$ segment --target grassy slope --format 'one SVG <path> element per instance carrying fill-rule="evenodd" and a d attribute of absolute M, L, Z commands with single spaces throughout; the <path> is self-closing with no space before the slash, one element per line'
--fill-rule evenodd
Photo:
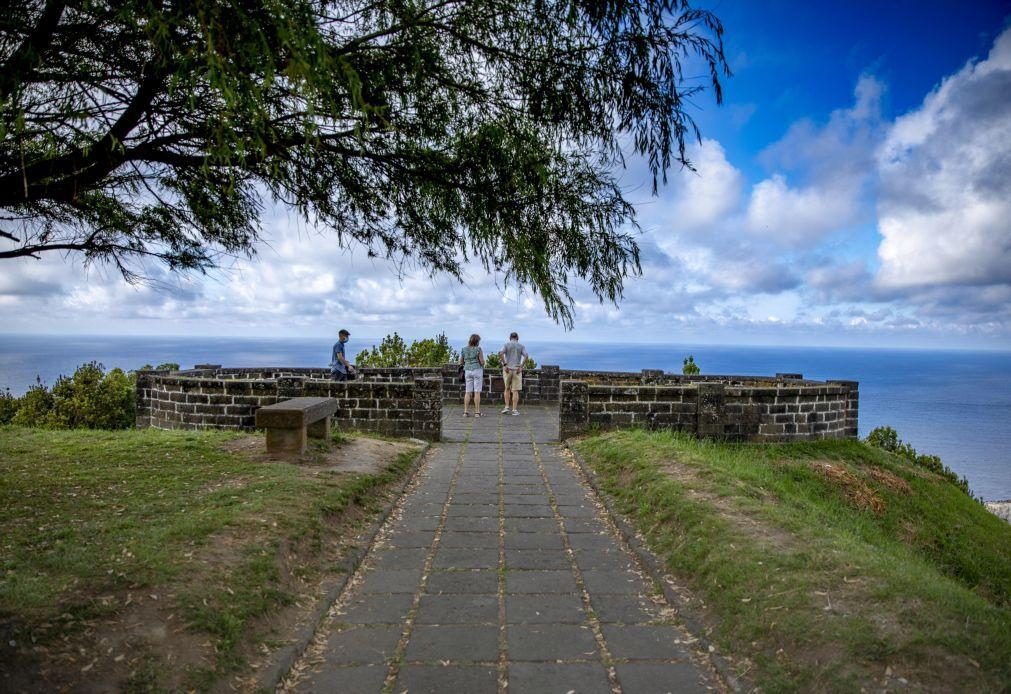
<path fill-rule="evenodd" d="M 1002 691 L 1011 683 L 1011 528 L 951 485 L 897 457 L 853 441 L 767 446 L 740 446 L 702 442 L 672 434 L 629 431 L 599 435 L 575 444 L 600 476 L 602 484 L 643 533 L 674 574 L 681 577 L 704 602 L 715 640 L 728 652 L 748 657 L 755 668 L 748 675 L 768 691 L 816 688 L 841 691 L 907 682 L 929 690 Z"/>
<path fill-rule="evenodd" d="M 254 462 L 220 448 L 234 435 L 218 432 L 123 431 L 53 431 L 0 427 L 0 625 L 14 623 L 18 639 L 50 644 L 91 619 L 109 617 L 124 609 L 124 595 L 133 603 L 150 599 L 159 585 L 191 628 L 212 635 L 217 656 L 213 669 L 192 672 L 188 682 L 202 688 L 241 664 L 239 645 L 253 621 L 291 602 L 280 573 L 292 569 L 307 580 L 316 569 L 312 562 L 282 567 L 281 555 L 319 553 L 332 529 L 331 518 L 352 507 L 371 504 L 373 491 L 406 472 L 413 455 L 404 453 L 383 475 L 307 475 L 304 467 L 280 462 Z"/>

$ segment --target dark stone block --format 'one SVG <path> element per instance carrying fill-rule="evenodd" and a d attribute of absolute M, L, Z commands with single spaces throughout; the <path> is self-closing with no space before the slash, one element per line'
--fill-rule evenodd
<path fill-rule="evenodd" d="M 595 659 L 597 655 L 597 645 L 592 632 L 589 628 L 572 624 L 538 624 L 534 625 L 516 625 L 508 627 L 507 632 L 508 642 L 507 648 L 510 661 L 543 661 Z"/>
<path fill-rule="evenodd" d="M 527 694 L 557 694 L 567 692 L 577 692 L 581 694 L 611 694 L 612 689 L 606 671 L 600 663 L 571 663 L 565 664 L 529 662 L 511 662 L 508 667 L 508 678 L 511 691 Z"/>
<path fill-rule="evenodd" d="M 382 663 L 393 656 L 401 635 L 402 625 L 384 626 L 361 626 L 334 632 L 329 638 L 323 655 L 328 664 L 373 663 Z"/>
<path fill-rule="evenodd" d="M 617 664 L 616 669 L 618 680 L 622 687 L 622 691 L 628 694 L 643 694 L 659 692 L 675 692 L 689 694 L 695 693 L 700 694 L 712 691 L 713 687 L 706 686 L 707 681 L 701 670 L 688 661 L 677 663 L 637 663 Z"/>
<path fill-rule="evenodd" d="M 394 691 L 415 694 L 443 694 L 447 692 L 464 692 L 476 694 L 495 694 L 497 690 L 497 669 L 489 666 L 455 666 L 431 665 L 408 665 L 403 666 L 400 670 Z M 350 689 L 340 689 L 335 691 L 353 691 Z"/>
<path fill-rule="evenodd" d="M 440 626 L 418 625 L 413 631 L 405 656 L 408 661 L 444 661 L 457 662 L 496 661 L 498 656 L 498 626 L 484 626 L 454 625 Z"/>

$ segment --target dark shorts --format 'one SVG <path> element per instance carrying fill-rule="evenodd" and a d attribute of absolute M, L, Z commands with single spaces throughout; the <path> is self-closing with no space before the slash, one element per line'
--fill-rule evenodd
<path fill-rule="evenodd" d="M 348 374 L 343 372 L 337 371 L 331 371 L 331 380 L 336 381 L 345 381 L 350 380 Z"/>

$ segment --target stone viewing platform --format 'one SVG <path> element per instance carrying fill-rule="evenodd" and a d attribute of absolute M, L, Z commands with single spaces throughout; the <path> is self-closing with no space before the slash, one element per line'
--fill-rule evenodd
<path fill-rule="evenodd" d="M 781 373 L 773 376 L 683 375 L 648 369 L 637 372 L 569 370 L 547 365 L 524 373 L 522 403 L 557 407 L 560 437 L 564 439 L 589 430 L 634 427 L 675 430 L 718 440 L 748 442 L 857 438 L 859 390 L 857 381 L 838 380 L 821 382 L 803 379 L 801 374 Z M 361 369 L 356 381 L 331 382 L 328 369 L 279 367 L 251 368 L 223 368 L 219 365 L 203 365 L 184 371 L 141 371 L 137 380 L 137 426 L 170 429 L 212 428 L 250 430 L 256 428 L 256 410 L 288 399 L 304 397 L 332 398 L 338 402 L 331 424 L 342 432 L 355 430 L 435 441 L 442 440 L 442 404 L 462 402 L 464 384 L 454 363 L 442 367 Z M 500 373 L 485 371 L 485 398 L 496 398 L 502 389 Z"/>

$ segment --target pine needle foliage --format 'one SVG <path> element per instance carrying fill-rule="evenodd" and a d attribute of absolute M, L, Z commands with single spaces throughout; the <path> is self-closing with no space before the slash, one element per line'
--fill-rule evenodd
<path fill-rule="evenodd" d="M 728 76 L 719 18 L 682 0 L 521 0 L 417 1 L 201 0 L 179 3 L 38 0 L 5 4 L 0 29 L 0 258 L 39 257 L 48 253 L 82 254 L 86 261 L 110 263 L 132 282 L 149 278 L 162 266 L 179 271 L 207 271 L 231 257 L 254 255 L 267 204 L 282 203 L 343 247 L 363 247 L 372 255 L 460 278 L 469 260 L 539 294 L 549 315 L 571 325 L 570 280 L 582 278 L 601 301 L 619 301 L 625 279 L 640 272 L 634 210 L 618 185 L 626 154 L 646 160 L 656 190 L 672 167 L 690 166 L 685 145 L 700 136 L 688 109 L 703 89 L 722 101 L 721 80 Z"/>

